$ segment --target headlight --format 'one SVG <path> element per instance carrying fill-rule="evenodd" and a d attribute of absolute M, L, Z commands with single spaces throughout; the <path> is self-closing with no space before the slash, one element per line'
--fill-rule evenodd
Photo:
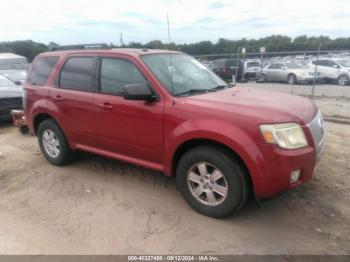
<path fill-rule="evenodd" d="M 287 149 L 295 149 L 304 147 L 308 145 L 304 132 L 300 125 L 295 123 L 285 123 L 281 124 L 266 124 L 260 125 L 260 130 L 266 143 L 277 144 L 280 148 Z"/>

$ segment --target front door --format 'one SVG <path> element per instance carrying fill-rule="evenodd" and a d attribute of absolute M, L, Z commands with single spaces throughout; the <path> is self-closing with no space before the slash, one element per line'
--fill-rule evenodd
<path fill-rule="evenodd" d="M 160 100 L 153 102 L 125 100 L 123 97 L 124 86 L 128 84 L 138 84 L 136 83 L 148 84 L 148 82 L 137 66 L 127 59 L 115 57 L 102 57 L 100 62 L 98 88 L 94 95 L 94 104 L 97 139 L 100 149 L 117 154 L 125 158 L 135 159 L 155 164 L 161 164 L 163 157 L 163 102 Z"/>

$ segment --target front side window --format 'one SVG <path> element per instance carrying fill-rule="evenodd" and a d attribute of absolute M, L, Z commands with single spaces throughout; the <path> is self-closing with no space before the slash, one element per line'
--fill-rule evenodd
<path fill-rule="evenodd" d="M 156 54 L 142 55 L 141 58 L 143 61 L 152 72 L 167 90 L 175 96 L 189 92 L 192 90 L 198 92 L 206 92 L 216 88 L 219 86 L 228 86 L 224 81 L 193 57 L 184 54 L 172 53 L 173 54 L 168 53 L 166 54 Z"/>
<path fill-rule="evenodd" d="M 93 76 L 93 72 L 95 57 L 72 57 L 67 60 L 61 71 L 59 81 L 59 86 L 60 88 L 76 90 L 83 91 L 92 91 Z"/>
<path fill-rule="evenodd" d="M 338 63 L 344 67 L 349 67 L 350 69 L 350 60 L 338 60 Z"/>
<path fill-rule="evenodd" d="M 135 65 L 128 61 L 123 59 L 109 58 L 102 58 L 100 72 L 100 90 L 102 93 L 119 95 L 123 93 L 125 85 L 132 84 L 147 84 L 147 80 L 144 77 L 136 67 Z"/>
<path fill-rule="evenodd" d="M 47 81 L 52 70 L 56 64 L 58 60 L 58 57 L 42 57 L 36 62 L 33 68 L 29 79 L 29 83 L 32 85 L 37 85 L 41 86 L 46 85 Z"/>
<path fill-rule="evenodd" d="M 338 64 L 331 60 L 327 60 L 327 66 L 329 67 L 340 68 Z"/>

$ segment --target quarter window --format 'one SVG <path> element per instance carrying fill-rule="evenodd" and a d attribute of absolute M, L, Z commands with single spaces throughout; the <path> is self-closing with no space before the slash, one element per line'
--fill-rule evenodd
<path fill-rule="evenodd" d="M 59 85 L 60 88 L 77 90 L 82 91 L 92 91 L 93 75 L 93 71 L 95 58 L 91 57 L 72 57 L 74 58 L 69 58 L 63 67 L 60 74 Z"/>
<path fill-rule="evenodd" d="M 42 57 L 36 62 L 33 68 L 29 79 L 29 83 L 32 85 L 36 85 L 41 86 L 46 85 L 50 74 L 51 74 L 52 70 L 56 64 L 58 60 L 58 57 Z"/>
<path fill-rule="evenodd" d="M 130 84 L 147 84 L 147 80 L 144 77 L 136 67 L 135 65 L 128 61 L 123 59 L 107 58 L 102 58 L 101 64 L 100 75 L 100 90 L 102 93 L 119 95 L 123 93 L 125 85 Z"/>

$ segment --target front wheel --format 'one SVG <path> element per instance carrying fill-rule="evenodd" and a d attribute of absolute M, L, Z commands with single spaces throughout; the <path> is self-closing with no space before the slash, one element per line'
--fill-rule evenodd
<path fill-rule="evenodd" d="M 192 208 L 205 215 L 218 218 L 228 216 L 239 211 L 243 206 L 247 200 L 249 189 L 249 183 L 245 171 L 237 160 L 232 159 L 226 151 L 219 148 L 206 146 L 202 146 L 193 149 L 185 153 L 178 163 L 176 174 L 178 188 L 185 199 Z"/>
<path fill-rule="evenodd" d="M 338 82 L 338 83 L 340 86 L 344 86 L 348 84 L 349 82 L 349 77 L 346 75 L 341 75 L 340 77 L 339 75 Z"/>

